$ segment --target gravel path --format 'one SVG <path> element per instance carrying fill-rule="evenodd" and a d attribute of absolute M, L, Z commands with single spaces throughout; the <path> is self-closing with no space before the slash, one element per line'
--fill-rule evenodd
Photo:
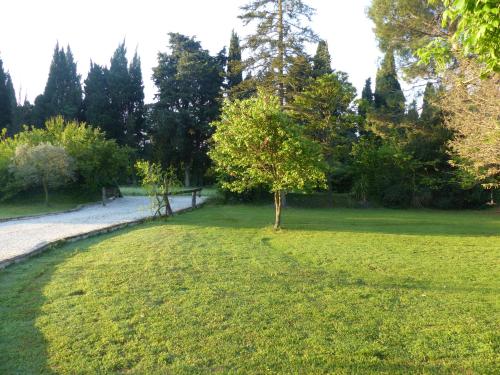
<path fill-rule="evenodd" d="M 104 207 L 99 204 L 88 206 L 78 211 L 17 220 L 13 220 L 0 223 L 0 262 L 29 253 L 42 245 L 73 236 L 89 233 L 95 230 L 104 229 L 112 226 L 131 222 L 152 216 L 150 200 L 146 197 L 124 197 L 110 202 Z M 171 198 L 171 205 L 174 212 L 191 207 L 191 196 L 177 196 Z M 197 203 L 205 201 L 203 197 L 197 199 Z"/>

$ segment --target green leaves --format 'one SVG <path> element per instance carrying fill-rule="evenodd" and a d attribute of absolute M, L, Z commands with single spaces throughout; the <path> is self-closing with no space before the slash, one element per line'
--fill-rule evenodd
<path fill-rule="evenodd" d="M 258 97 L 240 101 L 226 102 L 223 108 L 221 120 L 212 124 L 216 129 L 213 139 L 213 146 L 209 154 L 215 163 L 217 172 L 222 176 L 222 183 L 225 188 L 235 192 L 242 192 L 258 185 L 266 185 L 271 192 L 298 190 L 305 190 L 324 185 L 324 167 L 319 146 L 305 137 L 302 129 L 286 114 L 281 110 L 278 98 L 260 91 Z"/>

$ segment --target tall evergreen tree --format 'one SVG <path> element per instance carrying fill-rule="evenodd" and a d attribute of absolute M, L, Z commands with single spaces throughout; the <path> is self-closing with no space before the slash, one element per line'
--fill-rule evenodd
<path fill-rule="evenodd" d="M 368 78 L 365 82 L 365 84 L 362 91 L 361 98 L 361 99 L 358 104 L 358 115 L 359 115 L 364 119 L 366 119 L 367 113 L 373 108 L 374 104 L 374 95 L 371 86 L 371 78 Z"/>
<path fill-rule="evenodd" d="M 304 91 L 312 81 L 313 73 L 313 69 L 311 65 L 309 56 L 303 54 L 291 57 L 291 63 L 285 78 L 286 86 L 286 102 L 290 104 L 293 100 L 295 95 Z"/>
<path fill-rule="evenodd" d="M 184 171 L 186 187 L 190 185 L 194 173 L 198 178 L 199 183 L 208 165 L 209 161 L 207 157 L 208 141 L 212 133 L 212 129 L 209 124 L 218 117 L 220 106 L 220 92 L 223 81 L 223 67 L 219 56 L 211 56 L 207 50 L 202 49 L 201 44 L 195 39 L 180 34 L 170 33 L 170 52 L 158 54 L 158 66 L 154 68 L 153 78 L 158 90 L 157 96 L 158 101 L 154 106 L 152 135 L 154 140 L 156 157 L 165 165 L 172 165 Z"/>
<path fill-rule="evenodd" d="M 316 53 L 313 59 L 313 73 L 314 77 L 318 77 L 327 74 L 331 74 L 333 71 L 331 67 L 331 55 L 330 55 L 327 42 L 323 40 L 320 40 L 317 47 Z"/>
<path fill-rule="evenodd" d="M 60 115 L 69 120 L 77 119 L 81 118 L 82 97 L 81 78 L 77 73 L 77 66 L 69 46 L 67 47 L 66 51 L 57 44 L 54 50 L 53 58 L 51 64 L 48 78 L 43 95 L 38 97 L 35 102 L 37 118 L 37 125 L 42 126 L 48 118 Z"/>
<path fill-rule="evenodd" d="M 315 42 L 319 39 L 309 26 L 302 24 L 302 20 L 310 21 L 315 10 L 300 0 L 253 0 L 241 8 L 243 13 L 239 16 L 245 25 L 256 22 L 256 32 L 247 38 L 245 47 L 251 50 L 251 55 L 247 62 L 248 67 L 259 73 L 259 78 L 276 91 L 283 107 L 285 103 L 286 89 L 286 74 L 291 63 L 290 58 L 304 53 L 304 44 L 308 42 Z"/>
<path fill-rule="evenodd" d="M 419 119 L 419 116 L 417 108 L 417 104 L 416 100 L 413 100 L 409 106 L 408 109 L 406 116 L 406 121 L 407 121 L 411 124 L 417 124 Z"/>
<path fill-rule="evenodd" d="M 400 123 L 404 117 L 405 111 L 405 97 L 398 80 L 394 56 L 390 49 L 386 54 L 377 74 L 374 98 L 374 105 L 376 114 L 380 119 L 394 123 Z"/>
<path fill-rule="evenodd" d="M 131 82 L 128 69 L 128 61 L 126 55 L 127 52 L 124 40 L 116 49 L 110 61 L 110 67 L 107 76 L 107 81 L 110 98 L 110 103 L 112 118 L 112 122 L 106 126 L 106 129 L 108 137 L 115 139 L 121 144 L 126 144 L 125 136 L 127 124 L 130 95 Z"/>
<path fill-rule="evenodd" d="M 233 29 L 231 36 L 228 54 L 227 61 L 227 86 L 230 91 L 237 86 L 243 81 L 243 73 L 242 56 L 239 36 Z"/>
<path fill-rule="evenodd" d="M 130 81 L 129 98 L 127 112 L 126 135 L 126 144 L 132 147 L 137 147 L 142 149 L 144 145 L 143 143 L 145 128 L 145 116 L 144 93 L 144 88 L 141 65 L 141 61 L 136 50 L 129 67 L 129 77 Z"/>
<path fill-rule="evenodd" d="M 6 86 L 8 94 L 11 107 L 11 120 L 10 125 L 7 129 L 9 135 L 17 134 L 20 130 L 20 123 L 17 122 L 18 118 L 17 111 L 18 113 L 18 108 L 15 90 L 13 84 L 13 82 L 9 73 L 6 74 L 7 79 L 6 82 Z"/>
<path fill-rule="evenodd" d="M 11 93 L 9 92 L 8 83 L 9 78 L 8 73 L 4 72 L 3 63 L 0 58 L 0 129 L 7 128 L 11 127 L 13 114 L 12 112 Z"/>
<path fill-rule="evenodd" d="M 95 63 L 91 62 L 90 70 L 84 82 L 84 98 L 83 105 L 85 117 L 85 121 L 89 124 L 100 128 L 107 134 L 109 134 L 108 126 L 113 122 L 111 111 L 111 101 L 107 81 L 107 69 Z"/>

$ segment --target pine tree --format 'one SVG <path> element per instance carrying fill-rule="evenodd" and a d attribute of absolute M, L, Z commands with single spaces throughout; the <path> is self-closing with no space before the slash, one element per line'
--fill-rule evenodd
<path fill-rule="evenodd" d="M 0 58 L 0 130 L 4 128 L 9 128 L 12 123 L 12 110 L 11 95 L 9 91 L 8 84 L 8 74 L 4 71 L 3 64 L 2 60 Z"/>
<path fill-rule="evenodd" d="M 239 85 L 243 80 L 243 71 L 241 49 L 240 44 L 240 40 L 238 34 L 232 31 L 227 61 L 227 87 L 229 91 L 230 91 Z"/>
<path fill-rule="evenodd" d="M 301 24 L 301 20 L 310 21 L 314 13 L 314 9 L 305 4 L 303 0 L 254 0 L 241 8 L 243 12 L 240 16 L 245 26 L 253 22 L 256 22 L 256 32 L 247 38 L 245 47 L 251 50 L 252 53 L 246 64 L 260 74 L 258 78 L 276 91 L 280 100 L 280 104 L 284 107 L 285 101 L 286 74 L 291 62 L 290 58 L 303 53 L 305 43 L 318 41 L 318 38 L 309 26 Z"/>
<path fill-rule="evenodd" d="M 331 74 L 333 71 L 331 67 L 331 55 L 330 55 L 327 42 L 321 39 L 318 44 L 316 53 L 313 59 L 313 74 L 316 78 L 326 74 Z"/>
<path fill-rule="evenodd" d="M 153 78 L 158 90 L 157 98 L 158 102 L 154 105 L 152 134 L 154 141 L 156 158 L 166 165 L 171 165 L 184 171 L 186 187 L 190 185 L 194 174 L 198 177 L 198 182 L 208 167 L 209 161 L 207 157 L 208 141 L 213 131 L 209 124 L 219 116 L 220 102 L 220 92 L 222 87 L 223 71 L 220 56 L 211 56 L 208 51 L 204 50 L 196 39 L 170 32 L 170 52 L 158 54 L 158 66 L 154 68 Z"/>
<path fill-rule="evenodd" d="M 395 61 L 393 53 L 389 50 L 385 56 L 382 64 L 377 74 L 374 98 L 374 105 L 376 114 L 379 118 L 396 124 L 401 122 L 403 120 L 405 112 L 405 98 L 397 76 Z"/>
<path fill-rule="evenodd" d="M 309 56 L 303 54 L 290 58 L 291 63 L 285 78 L 286 86 L 286 102 L 290 104 L 293 100 L 294 96 L 306 89 L 311 82 L 313 75 L 313 69 L 311 65 Z"/>

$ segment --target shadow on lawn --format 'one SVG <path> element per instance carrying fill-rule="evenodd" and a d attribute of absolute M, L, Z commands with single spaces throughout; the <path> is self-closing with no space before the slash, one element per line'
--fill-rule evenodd
<path fill-rule="evenodd" d="M 123 230 L 114 233 L 98 236 L 87 241 L 85 247 L 78 247 L 77 243 L 73 245 L 58 247 L 0 271 L 0 374 L 57 374 L 56 370 L 51 369 L 48 362 L 48 342 L 38 327 L 39 319 L 44 315 L 43 307 L 46 303 L 50 303 L 44 295 L 44 289 L 60 265 L 73 256 L 86 251 L 94 244 L 106 239 L 123 234 Z"/>
<path fill-rule="evenodd" d="M 420 210 L 360 209 L 311 209 L 289 208 L 284 210 L 282 218 L 283 228 L 287 231 L 318 231 L 368 233 L 407 235 L 466 237 L 470 236 L 500 236 L 500 215 L 493 215 L 487 211 L 454 211 Z M 272 226 L 274 218 L 274 210 L 272 206 L 257 206 L 236 205 L 228 206 L 207 207 L 202 210 L 180 216 L 173 223 L 204 227 L 241 228 L 258 229 Z"/>

